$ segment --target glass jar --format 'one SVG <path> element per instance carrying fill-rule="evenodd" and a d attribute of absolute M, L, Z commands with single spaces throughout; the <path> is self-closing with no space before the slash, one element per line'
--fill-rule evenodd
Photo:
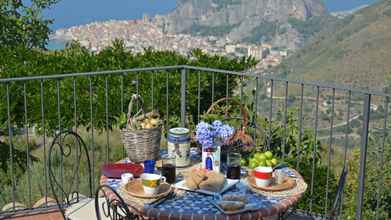
<path fill-rule="evenodd" d="M 169 129 L 169 131 L 167 137 L 168 145 L 167 143 L 168 153 L 169 154 L 176 157 L 176 167 L 184 167 L 189 166 L 191 161 L 190 158 L 190 133 L 189 129 L 180 127 L 176 128 Z"/>

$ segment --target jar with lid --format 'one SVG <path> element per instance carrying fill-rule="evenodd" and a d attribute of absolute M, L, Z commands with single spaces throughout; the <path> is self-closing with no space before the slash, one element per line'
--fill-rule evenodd
<path fill-rule="evenodd" d="M 176 167 L 185 167 L 190 165 L 190 133 L 189 129 L 180 127 L 176 128 L 173 128 L 169 129 L 167 137 L 168 144 L 167 145 L 168 150 L 168 154 L 175 156 L 176 160 Z"/>

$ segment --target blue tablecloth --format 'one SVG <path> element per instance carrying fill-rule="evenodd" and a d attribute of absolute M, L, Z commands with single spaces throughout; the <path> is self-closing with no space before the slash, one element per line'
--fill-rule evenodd
<path fill-rule="evenodd" d="M 194 192 L 184 192 L 183 194 L 177 195 L 173 198 L 168 199 L 153 207 L 161 211 L 170 211 L 174 210 L 179 213 L 186 213 L 209 214 L 215 214 L 221 212 L 209 201 L 215 199 L 214 197 Z M 242 180 L 232 188 L 224 194 L 244 194 L 248 199 L 252 207 L 257 209 L 262 208 L 266 208 L 270 207 L 275 204 L 280 202 L 285 197 L 267 197 L 253 192 L 249 189 L 245 180 Z M 108 184 L 116 190 L 120 185 L 120 180 L 116 179 L 109 179 Z M 283 171 L 289 176 L 293 176 L 295 175 L 289 168 L 284 168 Z"/>

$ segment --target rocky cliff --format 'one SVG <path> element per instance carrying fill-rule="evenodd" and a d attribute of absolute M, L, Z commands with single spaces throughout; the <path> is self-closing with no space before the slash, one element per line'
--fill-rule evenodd
<path fill-rule="evenodd" d="M 321 0 L 178 0 L 177 8 L 164 18 L 165 31 L 177 33 L 188 33 L 206 35 L 226 36 L 235 41 L 241 41 L 247 39 L 252 39 L 256 41 L 267 41 L 276 43 L 280 46 L 295 47 L 302 43 L 300 38 L 300 34 L 289 24 L 288 20 L 293 18 L 301 21 L 305 21 L 314 16 L 321 16 L 325 14 L 326 10 Z"/>

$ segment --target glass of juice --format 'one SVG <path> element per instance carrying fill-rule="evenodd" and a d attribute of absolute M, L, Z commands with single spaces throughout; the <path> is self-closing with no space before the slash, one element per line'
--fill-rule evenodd
<path fill-rule="evenodd" d="M 169 154 L 164 154 L 166 155 L 162 155 L 161 160 L 162 158 L 162 162 L 161 175 L 165 177 L 166 177 L 166 182 L 172 184 L 174 184 L 176 181 L 176 159 L 175 155 Z"/>
<path fill-rule="evenodd" d="M 227 159 L 227 171 L 226 175 L 228 179 L 240 179 L 241 169 L 240 165 L 241 155 L 240 153 L 236 153 L 232 152 L 233 153 L 229 153 Z"/>

